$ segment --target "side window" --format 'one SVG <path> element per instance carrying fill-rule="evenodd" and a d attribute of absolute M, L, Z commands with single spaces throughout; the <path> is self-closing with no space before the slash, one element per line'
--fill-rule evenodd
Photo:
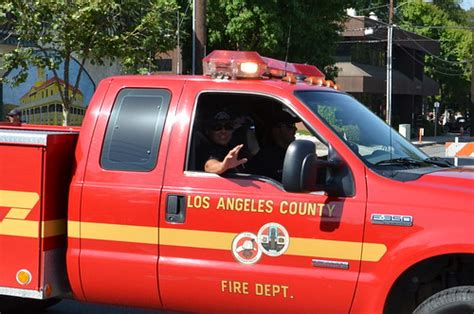
<path fill-rule="evenodd" d="M 103 168 L 109 170 L 138 171 L 150 171 L 155 167 L 164 124 L 170 101 L 171 96 L 169 90 L 157 89 L 123 89 L 118 95 L 115 101 L 108 123 L 102 150 L 100 163 Z"/>
<path fill-rule="evenodd" d="M 249 160 L 244 165 L 229 169 L 222 176 L 245 174 L 244 178 L 249 178 L 247 174 L 273 180 L 275 182 L 281 182 L 283 163 L 287 147 L 294 139 L 305 139 L 313 141 L 316 145 L 318 158 L 327 159 L 328 147 L 313 132 L 309 130 L 297 115 L 282 102 L 272 97 L 252 94 L 208 92 L 200 95 L 197 102 L 188 156 L 187 170 L 198 171 L 204 171 L 206 162 L 210 159 L 222 160 L 229 151 L 237 145 L 244 144 L 239 153 L 239 158 L 245 158 Z"/>

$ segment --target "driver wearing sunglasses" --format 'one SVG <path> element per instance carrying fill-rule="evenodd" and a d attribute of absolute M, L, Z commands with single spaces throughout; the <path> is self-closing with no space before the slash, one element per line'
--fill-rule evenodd
<path fill-rule="evenodd" d="M 219 174 L 223 174 L 227 172 L 237 172 L 237 167 L 247 162 L 247 158 L 239 159 L 239 153 L 243 146 L 243 143 L 234 147 L 230 147 L 229 145 L 232 139 L 234 128 L 233 120 L 231 118 L 230 114 L 224 111 L 220 111 L 213 115 L 206 128 L 206 135 L 212 141 L 212 146 L 209 151 L 209 155 L 203 169 L 207 172 Z"/>

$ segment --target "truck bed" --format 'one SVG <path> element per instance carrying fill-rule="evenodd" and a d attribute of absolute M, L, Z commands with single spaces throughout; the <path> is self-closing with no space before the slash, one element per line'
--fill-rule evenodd
<path fill-rule="evenodd" d="M 27 128 L 10 128 L 0 127 L 0 134 L 0 295 L 18 296 L 41 299 L 62 295 L 68 291 L 65 266 L 67 209 L 68 189 L 74 162 L 74 151 L 78 135 L 77 131 L 55 128 L 35 129 L 35 127 Z"/>

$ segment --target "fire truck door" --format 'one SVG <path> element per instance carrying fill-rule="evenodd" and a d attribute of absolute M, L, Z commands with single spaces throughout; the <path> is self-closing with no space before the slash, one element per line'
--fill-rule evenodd
<path fill-rule="evenodd" d="M 356 195 L 349 197 L 329 197 L 323 194 L 285 192 L 280 184 L 267 180 L 253 177 L 230 178 L 198 171 L 182 171 L 186 154 L 181 143 L 174 142 L 170 144 L 169 156 L 173 156 L 173 161 L 166 169 L 160 208 L 167 209 L 160 214 L 160 249 L 159 272 L 160 293 L 164 307 L 188 311 L 199 309 L 203 311 L 252 311 L 303 312 L 309 309 L 316 309 L 323 313 L 348 313 L 360 265 L 364 216 L 366 198 L 363 170 L 353 169 L 355 179 Z M 174 128 L 172 138 L 188 138 L 188 128 Z M 182 116 L 191 115 L 192 108 L 182 108 Z"/>

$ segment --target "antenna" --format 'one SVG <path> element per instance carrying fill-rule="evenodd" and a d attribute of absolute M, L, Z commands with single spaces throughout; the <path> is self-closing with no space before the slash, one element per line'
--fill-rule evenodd
<path fill-rule="evenodd" d="M 284 75 L 285 77 L 287 73 L 286 72 L 288 57 L 289 53 L 290 41 L 291 29 L 291 25 L 290 23 L 289 28 L 287 40 L 287 46 L 285 60 L 285 66 Z"/>

